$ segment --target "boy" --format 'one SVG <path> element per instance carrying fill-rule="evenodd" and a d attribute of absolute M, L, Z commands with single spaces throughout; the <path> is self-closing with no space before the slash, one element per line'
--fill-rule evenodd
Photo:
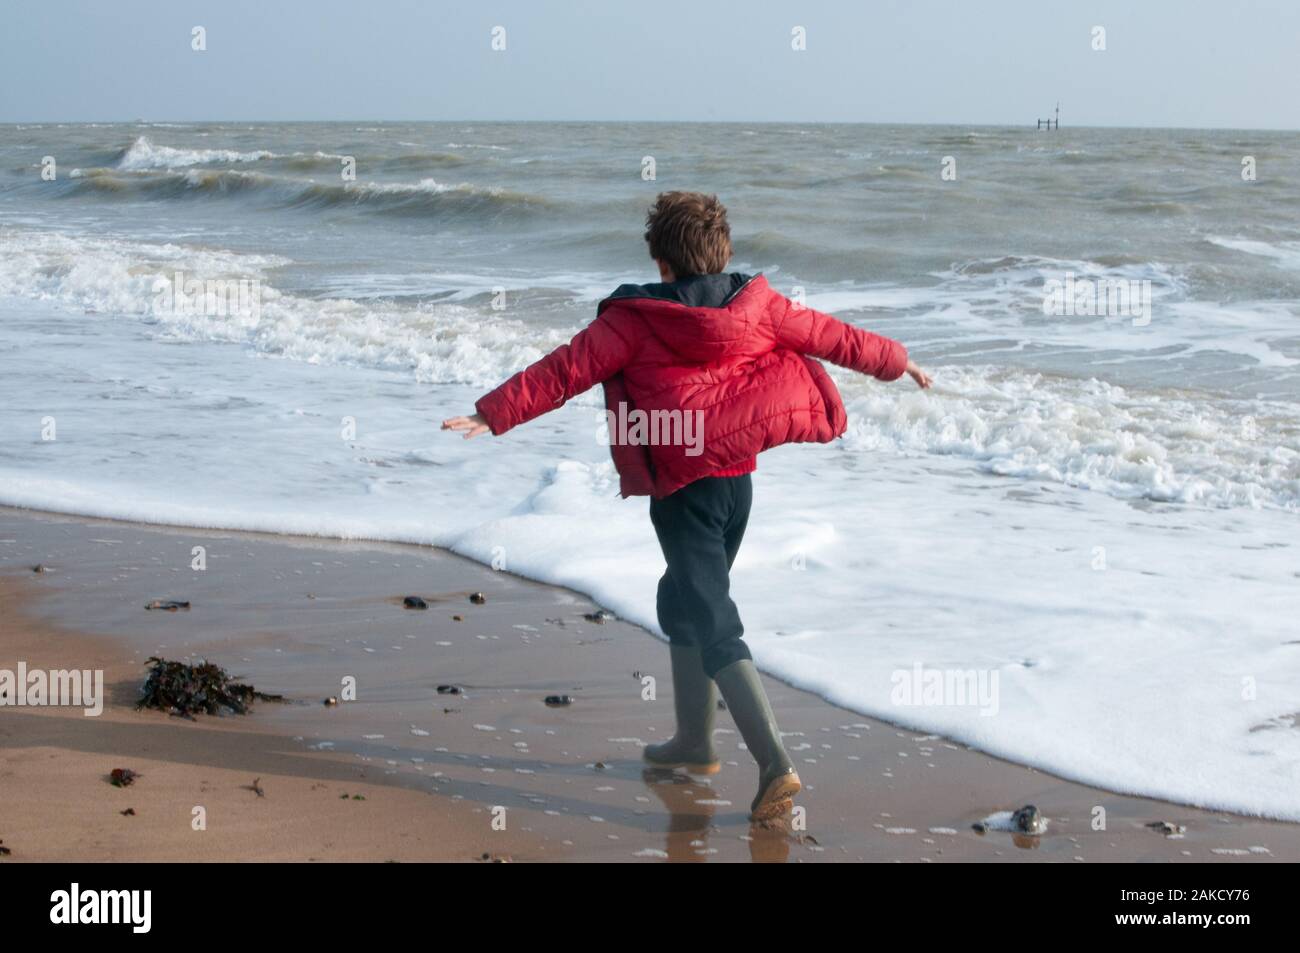
<path fill-rule="evenodd" d="M 712 774 L 721 768 L 712 740 L 716 685 L 760 770 L 759 788 L 751 806 L 751 820 L 763 820 L 787 813 L 801 787 L 745 642 L 737 609 L 729 595 L 729 572 L 744 533 L 751 503 L 751 477 L 758 452 L 787 442 L 828 442 L 844 433 L 846 417 L 839 393 L 815 357 L 891 381 L 906 372 L 924 389 L 931 383 L 901 345 L 792 302 L 769 287 L 762 275 L 723 274 L 732 252 L 726 210 L 714 195 L 667 191 L 648 212 L 645 237 L 662 283 L 621 286 L 599 305 L 595 321 L 565 344 L 477 401 L 475 415 L 448 419 L 441 426 L 472 437 L 489 431 L 497 436 L 602 382 L 611 429 L 611 453 L 620 476 L 622 496 L 650 495 L 650 516 L 668 566 L 656 593 L 659 624 L 669 639 L 677 729 L 670 741 L 644 749 L 650 764 Z M 626 419 L 630 410 L 666 425 L 620 443 L 613 421 Z M 686 413 L 703 439 L 684 439 Z"/>

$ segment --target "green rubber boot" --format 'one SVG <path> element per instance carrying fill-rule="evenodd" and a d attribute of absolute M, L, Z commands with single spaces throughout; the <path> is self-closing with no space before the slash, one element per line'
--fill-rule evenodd
<path fill-rule="evenodd" d="M 761 821 L 781 816 L 792 809 L 794 795 L 801 791 L 801 782 L 783 745 L 777 725 L 757 670 L 751 661 L 746 659 L 732 663 L 716 673 L 715 681 L 750 752 L 758 763 L 760 774 L 758 794 L 752 802 L 750 820 Z"/>
<path fill-rule="evenodd" d="M 674 737 L 665 743 L 647 746 L 644 750 L 644 760 L 657 767 L 680 767 L 697 774 L 714 774 L 720 770 L 720 763 L 714 750 L 712 740 L 713 724 L 717 706 L 714 682 L 704 673 L 700 651 L 692 646 L 670 645 L 671 664 L 677 727 Z"/>

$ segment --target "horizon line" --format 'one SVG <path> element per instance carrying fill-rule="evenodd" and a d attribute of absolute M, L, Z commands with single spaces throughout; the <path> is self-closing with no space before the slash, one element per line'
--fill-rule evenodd
<path fill-rule="evenodd" d="M 0 120 L 0 126 L 39 125 L 83 126 L 106 125 L 150 125 L 167 123 L 193 125 L 253 124 L 266 125 L 371 123 L 378 124 L 434 124 L 445 123 L 524 124 L 724 125 L 845 126 L 936 126 L 1010 129 L 1031 128 L 1035 131 L 1056 132 L 1060 129 L 1044 130 L 1019 123 L 995 122 L 845 120 L 719 119 L 604 119 L 470 118 L 460 117 L 433 119 L 425 118 L 352 118 L 323 119 L 275 119 L 233 118 L 181 119 L 177 118 L 93 119 L 78 120 L 50 119 Z M 1116 124 L 1112 125 L 1066 125 L 1065 130 L 1221 131 L 1228 132 L 1300 132 L 1300 127 L 1198 126 Z"/>

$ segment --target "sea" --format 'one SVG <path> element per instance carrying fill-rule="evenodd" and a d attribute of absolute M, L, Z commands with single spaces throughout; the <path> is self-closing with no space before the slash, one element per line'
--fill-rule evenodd
<path fill-rule="evenodd" d="M 729 209 L 737 269 L 840 319 L 901 341 L 935 380 L 930 391 L 832 370 L 850 413 L 847 434 L 829 445 L 784 446 L 760 456 L 753 514 L 732 578 L 750 646 L 763 670 L 850 709 L 1101 787 L 1231 811 L 1300 821 L 1300 132 L 907 125 L 359 122 L 24 124 L 0 128 L 0 504 L 143 522 L 433 545 L 585 594 L 657 633 L 653 594 L 663 565 L 642 498 L 621 499 L 609 456 L 598 389 L 506 435 L 466 441 L 438 428 L 489 389 L 573 336 L 617 284 L 658 280 L 642 236 L 646 209 L 660 190 L 717 192 Z"/>

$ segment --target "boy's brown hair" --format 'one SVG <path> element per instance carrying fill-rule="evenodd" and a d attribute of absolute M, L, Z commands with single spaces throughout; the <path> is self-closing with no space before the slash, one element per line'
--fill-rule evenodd
<path fill-rule="evenodd" d="M 647 212 L 645 237 L 651 257 L 668 263 L 676 279 L 694 275 L 721 273 L 733 255 L 726 209 L 716 196 L 695 192 L 671 191 L 659 194 L 655 203 Z"/>

